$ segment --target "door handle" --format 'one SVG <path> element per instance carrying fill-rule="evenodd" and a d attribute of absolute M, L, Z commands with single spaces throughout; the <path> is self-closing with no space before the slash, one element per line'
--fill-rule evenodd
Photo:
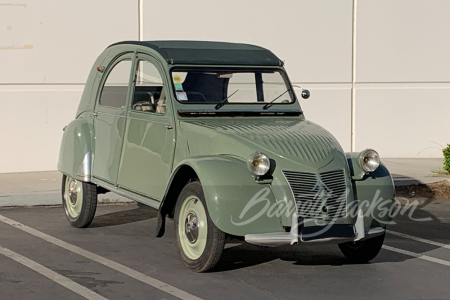
<path fill-rule="evenodd" d="M 173 129 L 172 125 L 166 125 L 166 127 L 168 130 Z"/>
<path fill-rule="evenodd" d="M 98 115 L 97 111 L 96 113 L 95 111 L 93 114 L 94 117 L 97 117 Z"/>

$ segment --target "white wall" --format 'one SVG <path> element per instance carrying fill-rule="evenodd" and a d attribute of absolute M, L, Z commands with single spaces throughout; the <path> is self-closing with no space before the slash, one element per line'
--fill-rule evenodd
<path fill-rule="evenodd" d="M 450 106 L 450 0 L 378 0 L 376 1 L 358 1 L 357 11 L 356 86 L 356 143 L 357 149 L 373 147 L 386 157 L 443 157 L 440 145 L 445 146 L 450 142 L 450 120 L 449 116 Z"/>
<path fill-rule="evenodd" d="M 81 94 L 90 69 L 97 56 L 110 44 L 120 40 L 137 39 L 137 1 L 115 1 L 112 7 L 110 1 L 105 0 L 87 1 L 24 0 L 26 1 L 8 1 L 8 5 L 0 4 L 0 172 L 18 172 L 48 170 L 56 169 L 61 137 L 63 132 L 62 128 L 74 118 Z"/>
<path fill-rule="evenodd" d="M 313 96 L 308 100 L 301 100 L 306 117 L 322 125 L 334 134 L 346 150 L 350 150 L 352 87 L 355 91 L 355 143 L 357 151 L 370 147 L 377 149 L 383 157 L 442 157 L 436 143 L 444 145 L 449 142 L 450 118 L 446 118 L 450 105 L 450 34 L 450 0 L 320 0 L 308 0 L 277 2 L 268 0 L 226 1 L 155 1 L 143 0 L 143 35 L 145 40 L 167 39 L 208 40 L 250 43 L 266 47 L 284 60 L 292 81 L 311 90 Z M 0 172 L 17 172 L 55 169 L 63 127 L 73 119 L 88 72 L 97 55 L 110 44 L 122 40 L 138 40 L 138 1 L 114 0 L 81 1 L 31 0 L 11 1 L 0 6 Z M 356 30 L 353 36 L 354 3 L 356 3 Z M 353 73 L 353 58 L 356 63 Z M 354 37 L 356 48 L 352 47 Z"/>
<path fill-rule="evenodd" d="M 284 6 L 274 1 L 249 0 L 245 1 L 229 0 L 218 5 L 215 1 L 177 1 L 165 0 L 155 5 L 144 1 L 144 40 L 175 39 L 225 41 L 255 44 L 269 49 L 282 59 L 292 82 L 308 88 L 312 94 L 310 100 L 301 101 L 307 118 L 317 122 L 333 133 L 346 150 L 350 150 L 350 99 L 352 68 L 352 0 L 337 1 L 333 0 L 319 1 L 315 0 L 287 1 Z M 166 14 L 155 14 L 152 8 L 156 6 L 156 11 L 171 12 L 171 20 L 167 23 Z"/>

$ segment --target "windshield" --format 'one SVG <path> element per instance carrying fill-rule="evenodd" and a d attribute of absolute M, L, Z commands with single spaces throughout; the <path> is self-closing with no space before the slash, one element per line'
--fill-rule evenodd
<path fill-rule="evenodd" d="M 272 69 L 247 69 L 243 70 L 231 69 L 185 69 L 173 70 L 171 73 L 174 91 L 178 101 L 185 104 L 217 104 L 223 102 L 233 104 L 264 104 L 273 101 L 273 104 L 286 104 L 293 103 L 295 98 L 284 72 Z"/>

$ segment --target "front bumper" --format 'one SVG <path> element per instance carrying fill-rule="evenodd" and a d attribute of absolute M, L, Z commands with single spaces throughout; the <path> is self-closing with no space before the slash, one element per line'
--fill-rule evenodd
<path fill-rule="evenodd" d="M 273 247 L 296 244 L 300 242 L 334 242 L 339 243 L 351 241 L 359 241 L 372 238 L 380 235 L 384 233 L 385 229 L 381 227 L 373 227 L 366 229 L 364 227 L 364 216 L 363 211 L 359 208 L 356 223 L 353 225 L 336 225 L 324 226 L 322 232 L 318 232 L 315 238 L 310 236 L 307 237 L 301 229 L 299 233 L 298 215 L 295 212 L 292 217 L 292 223 L 290 232 L 277 232 L 273 233 L 251 234 L 245 235 L 245 241 L 252 244 L 263 246 Z M 333 226 L 347 226 L 341 228 L 342 234 L 339 234 L 340 229 L 335 227 L 332 229 Z M 353 229 L 349 232 L 349 227 Z"/>

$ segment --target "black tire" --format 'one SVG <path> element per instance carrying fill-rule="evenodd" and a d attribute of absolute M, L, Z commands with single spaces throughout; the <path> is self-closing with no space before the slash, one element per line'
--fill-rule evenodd
<path fill-rule="evenodd" d="M 351 261 L 355 263 L 365 263 L 373 259 L 377 256 L 381 249 L 385 238 L 385 232 L 381 235 L 364 241 L 353 242 L 349 242 L 338 245 L 342 253 Z"/>
<path fill-rule="evenodd" d="M 212 269 L 219 261 L 222 255 L 225 243 L 226 234 L 216 227 L 212 221 L 206 206 L 206 203 L 202 187 L 200 182 L 197 181 L 189 183 L 184 187 L 179 196 L 175 208 L 175 213 L 174 217 L 175 225 L 175 232 L 177 239 L 178 252 L 179 252 L 181 259 L 186 266 L 197 272 L 205 272 Z M 193 196 L 199 199 L 206 213 L 206 244 L 203 251 L 199 257 L 195 259 L 189 257 L 182 245 L 182 237 L 184 240 L 185 245 L 187 236 L 180 237 L 180 233 L 186 232 L 186 222 L 180 223 L 180 212 L 182 209 L 184 202 L 191 201 Z M 197 199 L 193 201 L 197 204 Z"/>
<path fill-rule="evenodd" d="M 74 181 L 81 186 L 81 196 L 77 201 L 81 201 L 81 208 L 79 214 L 76 216 L 70 213 L 70 204 L 66 201 L 65 197 L 67 184 L 67 180 L 75 180 L 65 175 L 63 175 L 62 182 L 62 200 L 65 214 L 69 222 L 73 227 L 80 228 L 85 228 L 89 226 L 94 218 L 97 206 L 97 186 L 91 183 L 78 181 Z"/>

